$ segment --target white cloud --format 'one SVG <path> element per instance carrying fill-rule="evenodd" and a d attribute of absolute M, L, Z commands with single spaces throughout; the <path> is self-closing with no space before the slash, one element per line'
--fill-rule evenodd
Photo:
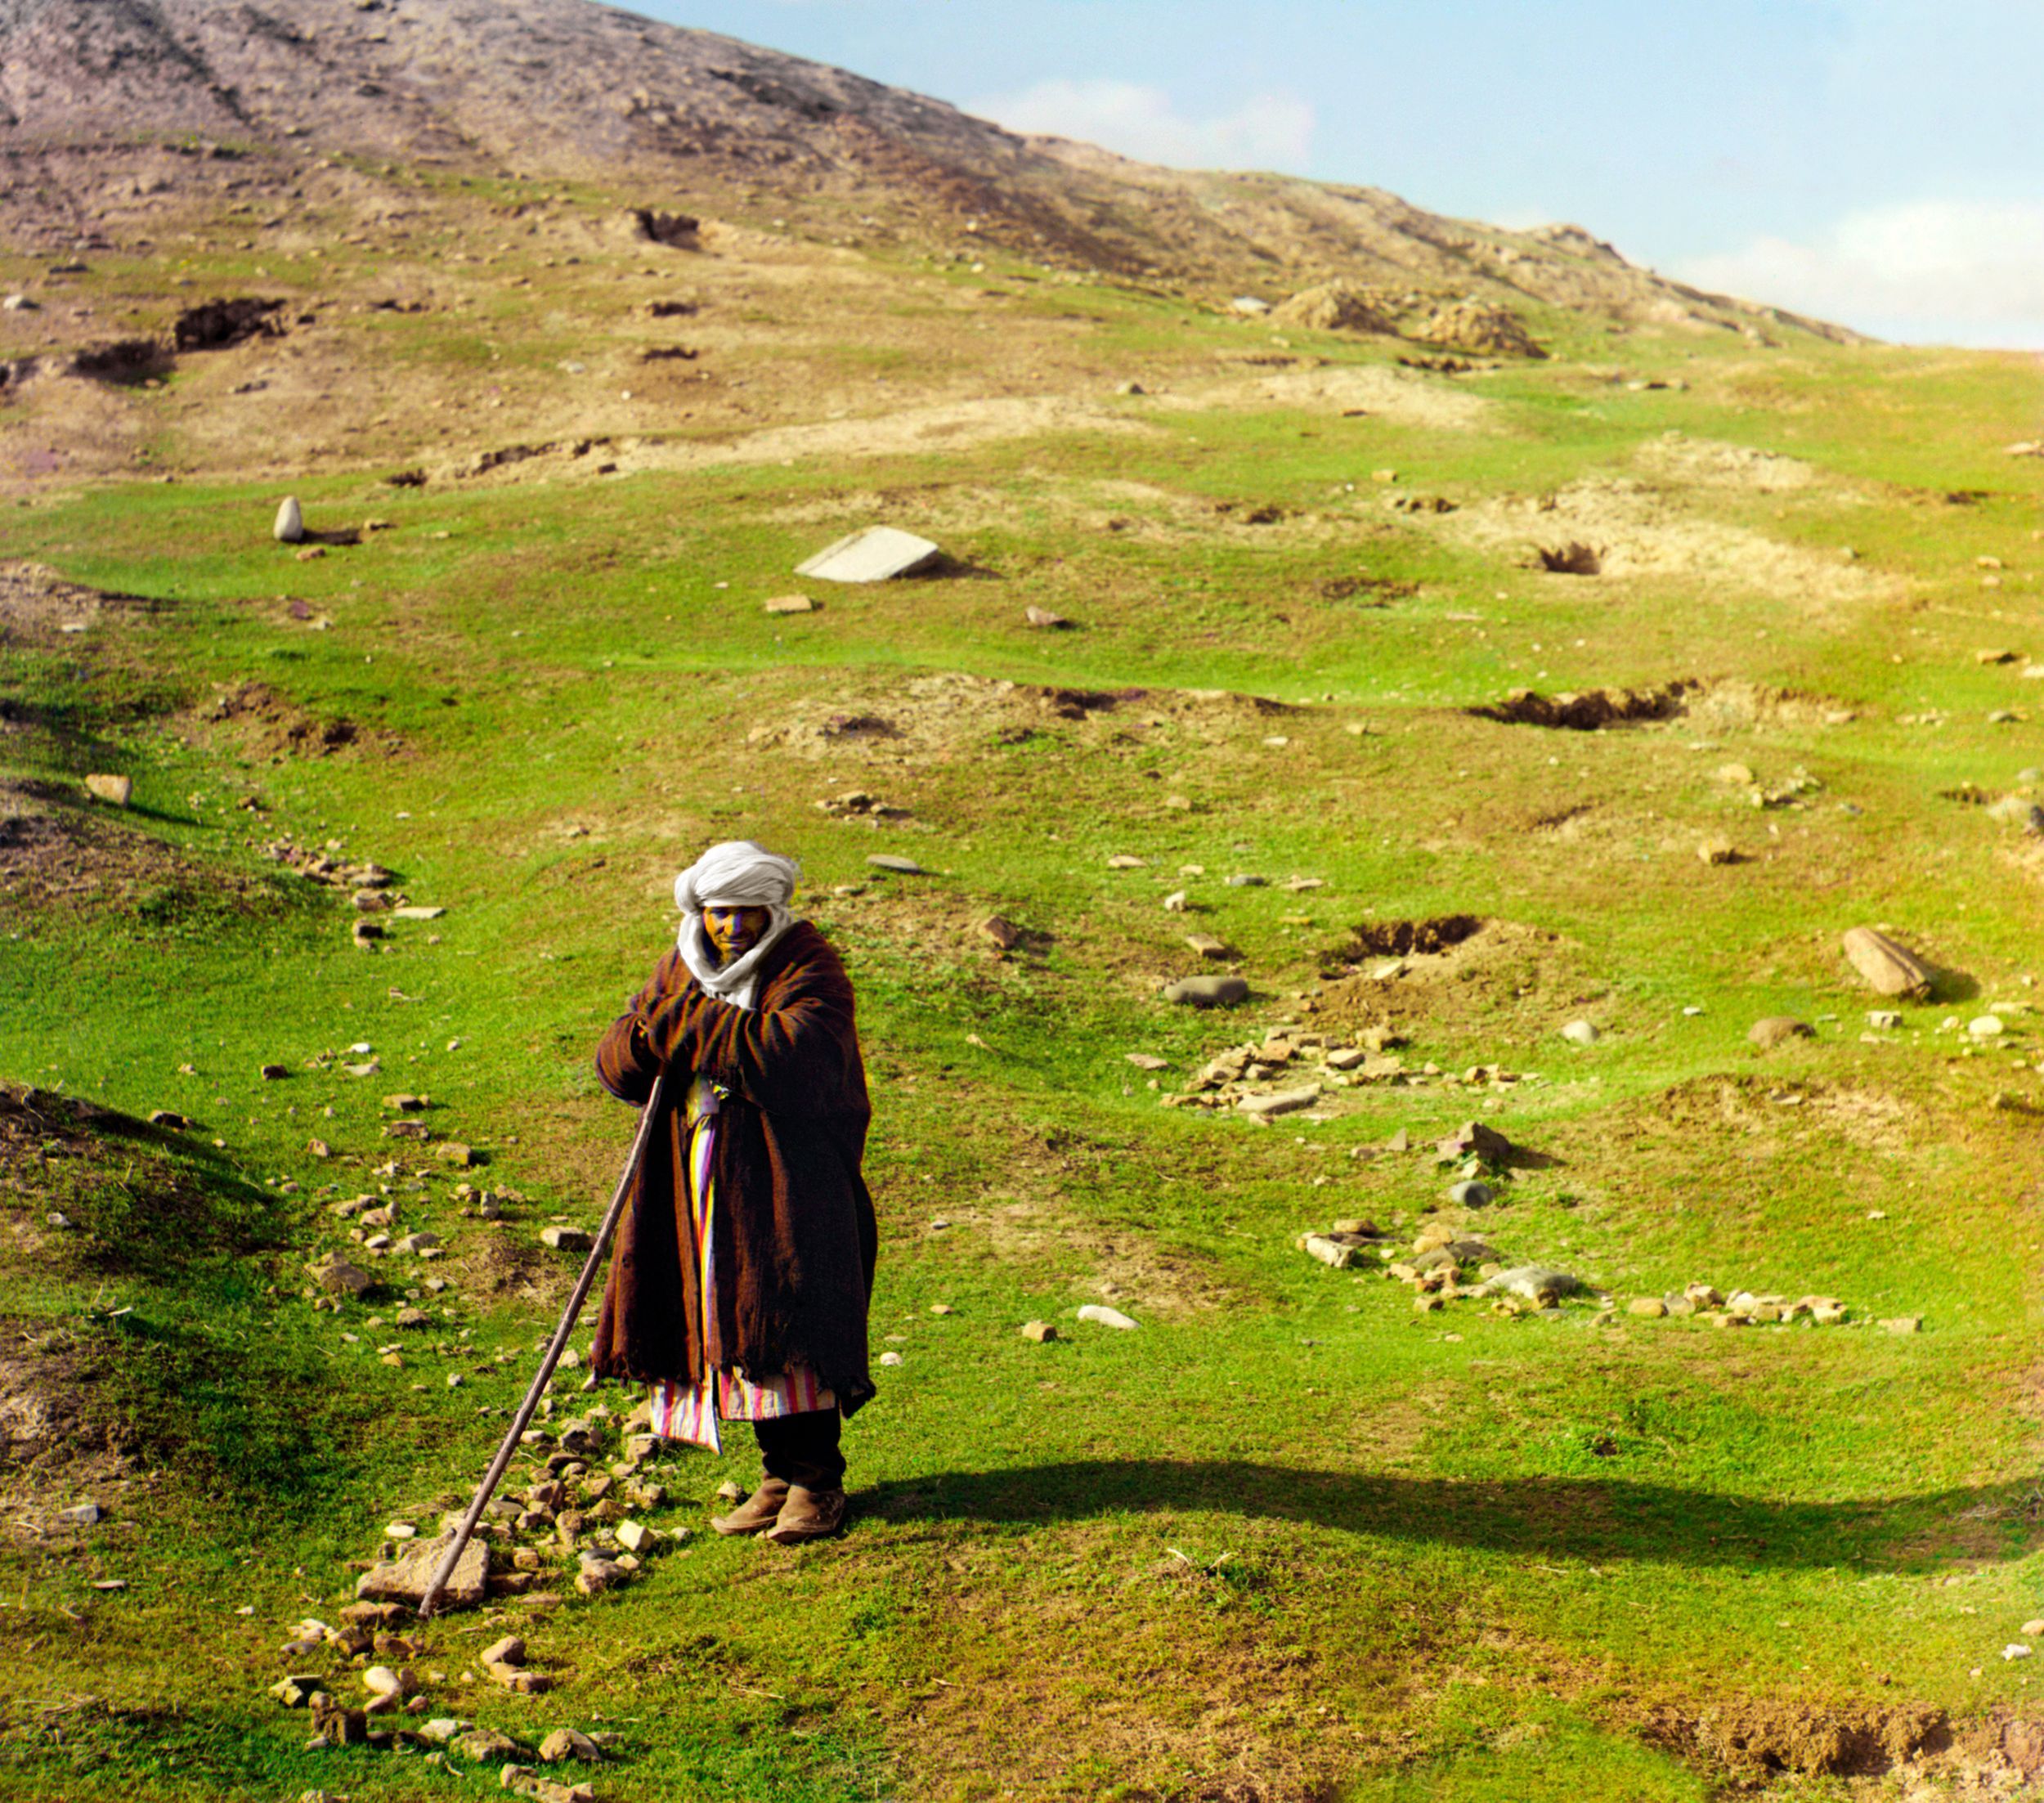
<path fill-rule="evenodd" d="M 1302 169 L 1307 163 L 1316 119 L 1311 103 L 1293 96 L 1273 92 L 1252 96 L 1230 113 L 1204 119 L 1189 118 L 1175 110 L 1169 96 L 1161 88 L 1122 81 L 1053 79 L 1006 95 L 983 97 L 966 103 L 964 110 L 1015 131 L 1058 136 L 1092 143 L 1132 158 L 1181 168 Z"/>
<path fill-rule="evenodd" d="M 1812 240 L 1799 242 L 1765 235 L 1730 253 L 1691 259 L 1675 271 L 1688 283 L 1831 319 L 1891 339 L 2044 349 L 2044 202 L 1931 201 L 1890 204 L 1853 212 Z"/>

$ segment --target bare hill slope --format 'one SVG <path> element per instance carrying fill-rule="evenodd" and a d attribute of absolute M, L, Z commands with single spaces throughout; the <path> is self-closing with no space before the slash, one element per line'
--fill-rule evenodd
<path fill-rule="evenodd" d="M 1638 268 L 1578 227 L 1515 233 L 1425 213 L 1383 191 L 1266 175 L 1184 173 L 1134 163 L 1083 145 L 1012 134 L 943 103 L 809 61 L 575 0 L 0 0 L 0 148 L 22 176 L 61 177 L 64 159 L 177 135 L 321 153 L 445 162 L 463 170 L 641 183 L 650 204 L 749 219 L 769 212 L 795 233 L 837 243 L 995 244 L 1049 263 L 1180 288 L 1278 298 L 1331 279 L 1379 290 L 1555 306 L 1632 323 L 1756 332 L 1773 325 L 1845 337 L 1837 329 L 1688 289 Z"/>

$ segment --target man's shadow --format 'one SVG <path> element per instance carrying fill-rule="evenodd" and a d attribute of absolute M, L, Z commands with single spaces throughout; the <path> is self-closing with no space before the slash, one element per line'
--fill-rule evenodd
<path fill-rule="evenodd" d="M 1654 1560 L 1694 1567 L 1786 1569 L 1845 1566 L 1899 1570 L 1927 1565 L 1936 1536 L 1961 1514 L 2002 1524 L 1990 1557 L 2015 1559 L 2035 1545 L 2044 1494 L 2034 1480 L 1842 1503 L 1729 1496 L 1624 1477 L 1461 1478 L 1294 1469 L 1252 1462 L 1141 1459 L 1070 1461 L 989 1472 L 951 1471 L 876 1487 L 857 1501 L 862 1514 L 899 1522 L 969 1520 L 1024 1524 L 1159 1512 L 1212 1513 L 1281 1520 L 1397 1540 L 1581 1561 Z"/>

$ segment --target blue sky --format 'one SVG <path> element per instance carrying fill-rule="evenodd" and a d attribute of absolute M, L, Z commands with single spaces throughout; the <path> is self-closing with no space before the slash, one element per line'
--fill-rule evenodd
<path fill-rule="evenodd" d="M 1019 129 L 1053 131 L 1179 166 L 1265 168 L 1388 188 L 1429 209 L 1517 226 L 1556 219 L 1577 222 L 1662 271 L 1839 320 L 1888 338 L 2044 348 L 2044 0 L 637 0 L 631 10 L 813 58 L 942 98 Z"/>

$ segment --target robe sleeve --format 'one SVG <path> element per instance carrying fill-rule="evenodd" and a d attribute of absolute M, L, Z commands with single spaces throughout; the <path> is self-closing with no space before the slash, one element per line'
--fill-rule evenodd
<path fill-rule="evenodd" d="M 648 1100 L 656 1081 L 666 1061 L 657 1048 L 651 1024 L 657 1011 L 676 1002 L 673 989 L 680 959 L 672 952 L 663 958 L 649 981 L 633 999 L 630 1007 L 607 1029 L 598 1045 L 595 1063 L 599 1080 L 612 1096 L 637 1106 Z"/>
<path fill-rule="evenodd" d="M 663 1003 L 648 1024 L 648 1037 L 655 1054 L 698 1071 L 769 1113 L 818 1115 L 842 1112 L 847 1106 L 847 1082 L 857 1056 L 854 990 L 836 953 L 818 939 L 814 953 L 775 976 L 751 1010 L 741 1009 L 697 990 Z"/>

